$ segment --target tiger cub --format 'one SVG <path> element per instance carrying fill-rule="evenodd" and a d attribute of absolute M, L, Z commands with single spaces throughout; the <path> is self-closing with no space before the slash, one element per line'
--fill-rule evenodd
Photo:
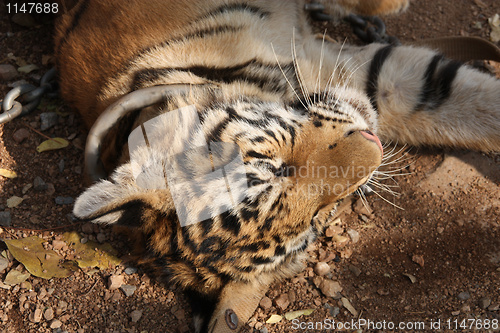
<path fill-rule="evenodd" d="M 301 270 L 306 249 L 323 231 L 340 201 L 361 187 L 366 186 L 384 157 L 381 141 L 392 140 L 413 145 L 446 146 L 484 151 L 500 151 L 500 81 L 450 60 L 429 49 L 391 45 L 346 46 L 315 39 L 301 0 L 201 0 L 179 1 L 156 0 L 128 1 L 91 0 L 79 2 L 70 14 L 60 18 L 54 43 L 63 97 L 78 109 L 87 126 L 106 130 L 98 144 L 99 157 L 110 178 L 96 182 L 78 198 L 73 213 L 80 219 L 135 228 L 146 238 L 145 256 L 167 280 L 182 287 L 191 300 L 196 332 L 238 332 L 253 313 L 271 282 L 292 276 Z M 326 8 L 367 14 L 397 12 L 407 7 L 408 0 L 324 0 Z M 119 113 L 136 102 L 137 93 L 162 97 L 131 108 L 130 112 Z M 108 123 L 116 110 L 116 124 Z"/>

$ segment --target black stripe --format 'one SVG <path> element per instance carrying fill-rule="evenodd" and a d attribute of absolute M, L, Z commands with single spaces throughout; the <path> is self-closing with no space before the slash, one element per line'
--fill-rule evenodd
<path fill-rule="evenodd" d="M 415 111 L 430 110 L 434 110 L 443 104 L 450 97 L 453 82 L 462 64 L 458 62 L 448 60 L 446 64 L 439 66 L 439 63 L 443 61 L 444 57 L 441 55 L 435 55 L 429 64 L 424 77 L 425 78 L 425 82 L 417 104 L 414 109 Z"/>
<path fill-rule="evenodd" d="M 424 78 L 425 82 L 420 96 L 418 104 L 416 108 L 417 110 L 422 109 L 425 105 L 431 98 L 434 91 L 434 87 L 433 83 L 434 76 L 438 63 L 443 60 L 443 56 L 438 54 L 434 56 L 429 64 L 425 73 Z"/>
<path fill-rule="evenodd" d="M 438 96 L 435 107 L 439 107 L 441 105 L 448 99 L 451 93 L 451 87 L 454 80 L 462 64 L 454 61 L 450 61 L 439 73 L 440 78 L 439 85 Z"/>
<path fill-rule="evenodd" d="M 251 150 L 247 152 L 246 155 L 247 156 L 255 158 L 266 159 L 271 159 L 271 157 L 257 152 L 253 150 Z"/>
<path fill-rule="evenodd" d="M 262 10 L 263 9 L 255 6 L 252 6 L 246 3 L 235 3 L 233 4 L 227 4 L 217 8 L 211 11 L 198 20 L 223 14 L 236 11 L 242 11 L 251 13 L 257 15 L 262 19 L 270 15 L 270 12 Z"/>
<path fill-rule="evenodd" d="M 366 91 L 372 105 L 376 112 L 378 110 L 377 105 L 376 97 L 378 88 L 378 78 L 383 65 L 390 55 L 394 47 L 395 46 L 389 45 L 378 50 L 374 56 L 369 69 L 368 78 L 366 86 Z"/>
<path fill-rule="evenodd" d="M 152 68 L 138 70 L 134 73 L 131 90 L 136 90 L 148 86 L 156 80 L 167 77 L 178 72 L 187 72 L 210 81 L 225 83 L 232 83 L 236 81 L 240 81 L 256 85 L 262 90 L 285 93 L 289 88 L 288 84 L 277 66 L 264 64 L 255 60 L 251 60 L 244 63 L 229 67 L 199 66 L 194 66 L 182 68 Z M 250 72 L 258 72 L 253 74 Z M 273 71 L 270 74 L 269 70 Z"/>
<path fill-rule="evenodd" d="M 156 49 L 166 47 L 173 44 L 186 41 L 190 39 L 199 38 L 203 38 L 207 36 L 211 36 L 224 33 L 231 32 L 237 32 L 243 28 L 239 27 L 225 25 L 220 26 L 198 30 L 191 33 L 174 38 L 161 42 L 157 44 L 151 45 L 140 50 L 130 58 L 124 62 L 122 69 L 112 76 L 114 77 L 108 81 L 117 81 L 119 77 L 124 75 L 132 66 L 134 62 L 135 62 L 145 54 L 149 53 Z M 105 83 L 104 81 L 99 89 L 99 93 L 102 89 L 102 87 Z"/>

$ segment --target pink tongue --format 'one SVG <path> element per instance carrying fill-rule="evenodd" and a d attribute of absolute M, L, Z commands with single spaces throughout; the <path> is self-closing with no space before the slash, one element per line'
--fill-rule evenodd
<path fill-rule="evenodd" d="M 383 148 L 381 143 L 379 139 L 376 135 L 371 132 L 367 131 L 360 131 L 361 134 L 367 139 L 376 143 L 380 149 L 382 156 L 383 154 Z"/>

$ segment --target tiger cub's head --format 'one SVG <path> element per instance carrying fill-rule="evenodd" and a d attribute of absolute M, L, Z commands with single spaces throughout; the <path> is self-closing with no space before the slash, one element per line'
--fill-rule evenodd
<path fill-rule="evenodd" d="M 260 205 L 258 219 L 264 221 L 272 213 L 273 201 L 286 200 L 303 213 L 296 215 L 308 219 L 309 215 L 351 194 L 368 181 L 382 161 L 382 147 L 376 135 L 377 115 L 364 95 L 349 89 L 337 89 L 311 95 L 299 102 L 289 103 L 261 100 L 251 97 L 220 101 L 203 110 L 193 106 L 173 111 L 161 111 L 159 116 L 149 120 L 132 132 L 129 139 L 130 161 L 117 168 L 109 181 L 102 181 L 89 188 L 77 201 L 74 210 L 76 217 L 108 223 L 143 226 L 145 218 L 160 213 L 177 215 L 182 226 L 209 219 L 226 211 L 233 211 L 235 216 L 240 216 L 237 210 L 245 209 L 245 205 Z"/>

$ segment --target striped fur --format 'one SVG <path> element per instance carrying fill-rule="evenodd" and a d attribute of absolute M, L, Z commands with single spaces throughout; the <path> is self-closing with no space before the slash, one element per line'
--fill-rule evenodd
<path fill-rule="evenodd" d="M 268 0 L 115 1 L 90 0 L 80 2 L 70 15 L 61 17 L 56 34 L 56 54 L 63 96 L 78 109 L 89 128 L 105 108 L 122 96 L 137 89 L 164 84 L 193 84 L 191 93 L 168 97 L 162 104 L 140 110 L 118 125 L 105 141 L 105 164 L 112 173 L 110 180 L 104 180 L 90 187 L 76 202 L 74 214 L 83 219 L 138 228 L 144 235 L 147 246 L 145 260 L 153 264 L 159 274 L 184 288 L 192 300 L 197 332 L 227 332 L 226 310 L 232 309 L 238 317 L 237 329 L 245 325 L 271 281 L 292 276 L 301 269 L 305 249 L 327 227 L 329 214 L 340 201 L 366 182 L 381 162 L 381 152 L 374 133 L 384 140 L 395 140 L 415 145 L 432 145 L 500 152 L 500 81 L 445 58 L 431 50 L 404 46 L 395 47 L 376 44 L 363 47 L 345 46 L 315 39 L 304 12 L 302 1 Z M 247 185 L 244 200 L 223 213 L 181 228 L 170 189 L 165 184 L 164 174 L 154 171 L 162 168 L 165 158 L 182 143 L 174 137 L 160 136 L 153 146 L 140 148 L 129 157 L 126 140 L 133 128 L 168 111 L 191 105 L 196 107 L 201 123 L 191 137 L 192 143 L 221 141 L 238 144 L 244 161 Z M 326 7 L 335 12 L 353 10 L 367 14 L 397 12 L 407 7 L 408 0 L 324 0 Z M 225 203 L 199 200 L 194 197 L 186 202 L 199 214 Z M 144 178 L 149 187 L 139 186 L 134 177 L 134 164 L 148 163 Z M 211 189 L 215 185 L 209 182 L 185 186 L 185 193 Z M 203 168 L 207 161 L 195 154 L 187 157 Z M 172 128 L 167 121 L 157 124 L 157 128 Z"/>

